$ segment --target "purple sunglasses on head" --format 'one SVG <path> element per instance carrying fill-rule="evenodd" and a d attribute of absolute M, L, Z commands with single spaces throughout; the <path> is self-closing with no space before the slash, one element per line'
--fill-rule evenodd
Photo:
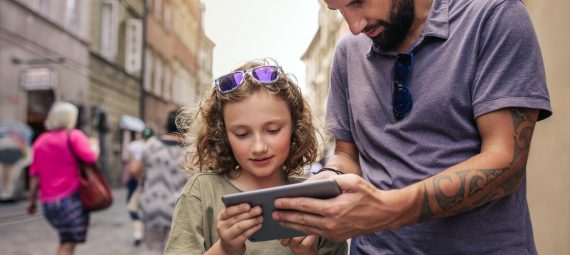
<path fill-rule="evenodd" d="M 279 74 L 283 73 L 282 67 L 278 66 L 266 65 L 268 66 L 260 66 L 256 67 L 243 71 L 237 71 L 220 77 L 215 80 L 215 85 L 220 93 L 227 93 L 232 91 L 240 87 L 245 79 L 246 75 L 250 76 L 255 80 L 263 84 L 268 84 L 276 82 L 278 79 Z"/>

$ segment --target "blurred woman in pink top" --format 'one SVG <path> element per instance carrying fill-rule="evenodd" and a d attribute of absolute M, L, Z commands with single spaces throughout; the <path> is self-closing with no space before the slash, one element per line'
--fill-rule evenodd
<path fill-rule="evenodd" d="M 94 163 L 97 158 L 97 153 L 91 146 L 87 137 L 82 131 L 75 129 L 78 113 L 77 107 L 67 102 L 56 102 L 51 109 L 44 124 L 48 131 L 40 135 L 33 144 L 33 161 L 30 167 L 30 191 L 28 213 L 32 214 L 36 213 L 36 195 L 39 187 L 40 198 L 45 218 L 58 232 L 60 239 L 58 250 L 59 255 L 74 254 L 75 244 L 85 242 L 89 219 L 89 214 L 82 207 L 78 192 L 79 184 L 79 167 L 74 154 L 82 161 L 86 163 Z"/>

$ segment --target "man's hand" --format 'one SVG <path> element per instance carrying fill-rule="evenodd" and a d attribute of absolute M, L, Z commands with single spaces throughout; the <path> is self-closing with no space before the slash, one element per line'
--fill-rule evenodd
<path fill-rule="evenodd" d="M 344 241 L 349 238 L 380 230 L 398 228 L 403 224 L 406 211 L 415 201 L 404 194 L 402 190 L 383 191 L 378 189 L 357 175 L 351 174 L 346 174 L 333 177 L 344 193 L 332 199 L 296 198 L 283 198 L 275 200 L 275 206 L 280 209 L 287 209 L 296 211 L 276 211 L 272 213 L 273 218 L 285 227 L 312 234 L 318 235 L 337 242 Z M 412 221 L 412 218 L 406 220 Z"/>
<path fill-rule="evenodd" d="M 336 176 L 338 176 L 338 174 L 334 172 L 330 171 L 323 171 L 319 173 L 311 175 L 306 181 L 311 181 L 322 180 L 332 178 Z"/>

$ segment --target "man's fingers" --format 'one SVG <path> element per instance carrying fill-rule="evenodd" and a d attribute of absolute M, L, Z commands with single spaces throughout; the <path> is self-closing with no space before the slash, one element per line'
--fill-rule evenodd
<path fill-rule="evenodd" d="M 315 175 L 310 176 L 306 181 L 308 182 L 317 180 L 321 180 L 328 179 L 339 175 L 331 171 L 324 171 L 320 173 Z"/>
<path fill-rule="evenodd" d="M 331 239 L 329 233 L 321 229 L 313 227 L 306 225 L 302 225 L 294 223 L 284 222 L 280 222 L 279 224 L 284 227 L 299 231 L 308 234 L 320 236 L 324 237 L 328 239 Z"/>
<path fill-rule="evenodd" d="M 325 208 L 327 204 L 327 200 L 318 199 L 310 198 L 296 197 L 298 198 L 284 198 L 276 199 L 274 203 L 275 206 L 280 209 L 287 209 L 301 211 L 309 213 L 314 212 L 321 212 Z"/>
<path fill-rule="evenodd" d="M 272 214 L 273 219 L 280 222 L 287 223 L 292 223 L 296 225 L 303 226 L 324 226 L 326 222 L 324 217 L 317 215 L 308 214 L 291 211 L 274 211 Z M 300 230 L 299 227 L 295 229 Z M 303 232 L 307 232 L 302 230 L 301 230 Z"/>
<path fill-rule="evenodd" d="M 343 175 L 339 175 L 333 178 L 343 193 L 346 192 L 356 192 L 361 189 L 362 189 L 363 185 L 366 186 L 373 186 L 367 182 L 361 177 L 357 175 L 353 174 L 345 174 Z M 365 184 L 369 184 L 370 185 L 365 185 Z"/>

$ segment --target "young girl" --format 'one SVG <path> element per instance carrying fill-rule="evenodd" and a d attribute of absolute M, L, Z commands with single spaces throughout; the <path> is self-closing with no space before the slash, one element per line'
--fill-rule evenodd
<path fill-rule="evenodd" d="M 302 167 L 314 161 L 317 151 L 317 143 L 312 124 L 310 110 L 294 80 L 278 66 L 264 59 L 264 61 L 251 61 L 231 73 L 216 79 L 213 91 L 199 110 L 199 130 L 195 139 L 196 149 L 193 165 L 202 173 L 195 174 L 185 186 L 175 208 L 170 236 L 166 249 L 167 254 L 346 254 L 347 244 L 343 243 L 338 244 L 315 236 L 297 237 L 289 239 L 260 242 L 251 242 L 246 239 L 260 229 L 262 224 L 262 210 L 259 206 L 251 208 L 247 203 L 225 208 L 221 200 L 222 195 L 300 182 L 304 180 L 297 177 L 303 172 Z"/>

